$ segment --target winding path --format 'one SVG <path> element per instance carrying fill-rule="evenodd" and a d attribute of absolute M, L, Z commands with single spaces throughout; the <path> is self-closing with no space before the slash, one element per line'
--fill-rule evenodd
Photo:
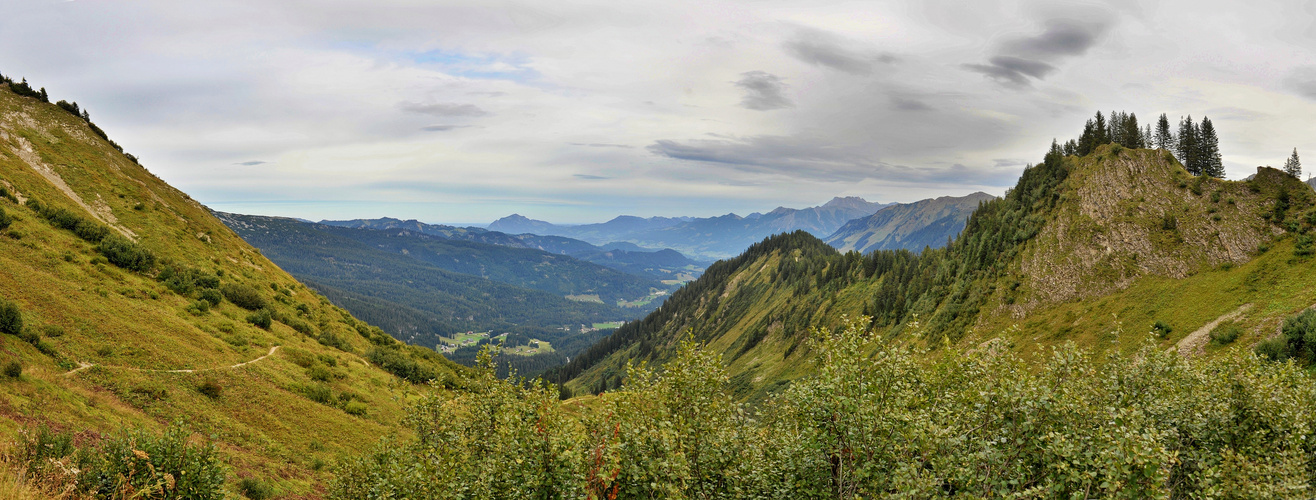
<path fill-rule="evenodd" d="M 1237 309 L 1218 318 L 1186 336 L 1178 342 L 1176 346 L 1180 354 L 1184 356 L 1199 355 L 1204 352 L 1204 347 L 1209 340 L 1209 336 L 1210 332 L 1223 322 L 1236 319 L 1252 308 L 1253 304 L 1249 303 L 1241 306 Z"/>
<path fill-rule="evenodd" d="M 224 367 L 220 367 L 200 369 L 181 369 L 175 370 L 145 369 L 125 367 L 103 366 L 106 368 L 110 368 L 143 372 L 175 373 L 190 373 L 219 370 L 222 369 L 234 369 L 263 360 L 274 354 L 278 350 L 280 346 L 277 345 L 270 348 L 268 353 L 258 358 Z M 95 364 L 84 362 L 80 362 L 78 367 L 63 374 L 65 376 L 70 376 L 77 372 L 96 366 Z"/>

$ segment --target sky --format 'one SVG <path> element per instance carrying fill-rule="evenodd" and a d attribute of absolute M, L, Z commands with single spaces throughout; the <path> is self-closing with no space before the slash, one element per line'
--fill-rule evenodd
<path fill-rule="evenodd" d="M 483 223 L 514 213 L 559 223 L 601 222 L 618 215 L 706 216 L 818 205 L 836 196 L 858 196 L 876 202 L 901 202 L 981 191 L 999 195 L 1014 184 L 1026 164 L 1039 162 L 1053 138 L 1074 138 L 1095 111 L 1129 110 L 1144 123 L 1158 115 L 1210 117 L 1218 132 L 1228 179 L 1245 178 L 1259 165 L 1281 166 L 1292 150 L 1313 152 L 1307 170 L 1316 169 L 1316 1 L 1172 1 L 1056 2 L 1014 1 L 636 1 L 516 0 L 90 1 L 0 0 L 6 15 L 0 17 L 0 74 L 24 79 L 89 110 L 94 121 L 152 172 L 215 210 L 318 219 L 393 217 L 436 223 Z"/>

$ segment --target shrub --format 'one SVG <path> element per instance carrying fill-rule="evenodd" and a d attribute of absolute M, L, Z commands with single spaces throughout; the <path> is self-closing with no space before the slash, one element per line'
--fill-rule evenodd
<path fill-rule="evenodd" d="M 318 403 L 332 405 L 335 399 L 332 390 L 327 384 L 320 383 L 304 386 L 303 391 L 307 398 Z"/>
<path fill-rule="evenodd" d="M 155 264 L 155 255 L 140 245 L 124 237 L 112 234 L 101 240 L 97 249 L 111 263 L 122 268 L 138 272 L 148 272 Z"/>
<path fill-rule="evenodd" d="M 11 225 L 13 221 L 12 217 L 5 212 L 2 207 L 0 209 L 0 230 L 7 229 Z"/>
<path fill-rule="evenodd" d="M 65 330 L 60 326 L 52 324 L 47 324 L 42 327 L 41 330 L 42 335 L 53 338 L 60 337 L 65 334 Z"/>
<path fill-rule="evenodd" d="M 1233 322 L 1227 322 L 1219 325 L 1209 333 L 1210 343 L 1223 346 L 1232 343 L 1242 334 L 1242 330 L 1240 326 Z"/>
<path fill-rule="evenodd" d="M 186 311 L 194 315 L 199 316 L 203 315 L 209 312 L 210 308 L 210 303 L 204 300 L 199 300 L 185 307 Z"/>
<path fill-rule="evenodd" d="M 1302 234 L 1296 237 L 1294 252 L 1295 256 L 1303 257 L 1313 255 L 1313 239 L 1312 235 Z"/>
<path fill-rule="evenodd" d="M 212 289 L 206 289 L 199 292 L 198 298 L 203 301 L 209 303 L 211 307 L 217 307 L 223 299 L 222 295 L 218 290 Z"/>
<path fill-rule="evenodd" d="M 3 298 L 0 298 L 0 333 L 17 335 L 23 331 L 23 322 L 21 312 L 16 304 Z"/>
<path fill-rule="evenodd" d="M 238 488 L 241 494 L 251 500 L 266 500 L 273 497 L 273 489 L 265 482 L 255 478 L 244 478 L 239 481 Z"/>
<path fill-rule="evenodd" d="M 122 491 L 136 491 L 139 497 L 148 498 L 202 500 L 219 500 L 224 498 L 223 486 L 226 474 L 215 447 L 209 444 L 195 445 L 187 443 L 188 432 L 179 423 L 168 427 L 163 435 L 157 436 L 141 431 L 130 431 L 102 442 L 99 447 L 84 454 L 79 461 L 82 476 L 78 482 L 78 489 L 99 498 L 118 498 Z"/>
<path fill-rule="evenodd" d="M 175 265 L 170 265 L 162 269 L 157 278 L 163 282 L 169 289 L 180 295 L 188 295 L 199 288 L 204 291 L 218 288 L 220 284 L 219 278 L 213 274 L 193 268 Z M 216 301 L 212 301 L 212 305 L 218 305 L 218 298 Z"/>
<path fill-rule="evenodd" d="M 1287 344 L 1283 338 L 1272 338 L 1260 342 L 1255 346 L 1254 351 L 1260 357 L 1273 361 L 1281 361 L 1289 358 L 1289 354 Z"/>
<path fill-rule="evenodd" d="M 391 373 L 410 382 L 419 384 L 427 382 L 435 378 L 437 374 L 433 368 L 419 363 L 401 350 L 393 347 L 380 347 L 371 349 L 366 356 L 370 362 Z"/>
<path fill-rule="evenodd" d="M 236 283 L 227 283 L 221 289 L 223 297 L 236 305 L 245 309 L 252 310 L 257 310 L 265 308 L 267 303 L 263 296 L 255 289 L 249 286 Z"/>
<path fill-rule="evenodd" d="M 218 399 L 222 396 L 223 386 L 213 379 L 205 379 L 197 385 L 197 391 L 211 399 Z"/>
<path fill-rule="evenodd" d="M 269 309 L 260 309 L 248 315 L 246 319 L 248 322 L 260 328 L 268 330 L 271 326 L 272 322 L 272 318 Z"/>
<path fill-rule="evenodd" d="M 347 345 L 343 338 L 329 330 L 325 330 L 320 333 L 317 339 L 320 344 L 340 350 L 347 350 Z"/>
<path fill-rule="evenodd" d="M 307 373 L 310 378 L 315 381 L 327 382 L 331 379 L 332 374 L 328 367 L 318 363 L 312 365 L 307 369 Z"/>
<path fill-rule="evenodd" d="M 3 367 L 3 372 L 6 377 L 18 379 L 22 373 L 22 364 L 17 360 L 9 360 Z"/>
<path fill-rule="evenodd" d="M 1167 338 L 1172 331 L 1172 329 L 1169 325 L 1162 321 L 1157 320 L 1152 327 L 1152 331 L 1160 338 L 1163 339 Z"/>

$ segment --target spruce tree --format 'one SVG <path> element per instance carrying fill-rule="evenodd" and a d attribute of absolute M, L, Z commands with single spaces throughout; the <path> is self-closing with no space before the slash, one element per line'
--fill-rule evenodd
<path fill-rule="evenodd" d="M 1155 143 L 1153 134 L 1152 129 L 1150 124 L 1146 124 L 1142 133 L 1142 139 L 1143 147 L 1148 148 L 1154 148 Z"/>
<path fill-rule="evenodd" d="M 1301 167 L 1298 154 L 1295 147 L 1291 156 L 1286 160 L 1284 170 L 1288 174 L 1296 178 L 1301 178 Z"/>
<path fill-rule="evenodd" d="M 1076 140 L 1070 139 L 1065 143 L 1063 147 L 1063 151 L 1066 156 L 1074 156 L 1078 155 L 1078 144 Z"/>
<path fill-rule="evenodd" d="M 1096 148 L 1096 135 L 1094 121 L 1090 119 L 1085 122 L 1084 129 L 1077 143 L 1077 156 L 1085 156 L 1091 153 Z"/>
<path fill-rule="evenodd" d="M 1095 117 L 1093 127 L 1094 139 L 1093 150 L 1100 146 L 1111 142 L 1108 129 L 1107 128 L 1107 121 L 1100 111 L 1098 111 Z"/>
<path fill-rule="evenodd" d="M 1170 150 L 1176 150 L 1176 146 L 1173 134 L 1170 128 L 1168 117 L 1163 113 L 1159 118 L 1157 123 L 1154 142 L 1156 148 Z"/>
<path fill-rule="evenodd" d="M 1202 171 L 1200 161 L 1198 157 L 1199 149 L 1199 130 L 1190 116 L 1180 121 L 1178 137 L 1176 156 L 1190 174 L 1195 175 L 1201 175 Z"/>
<path fill-rule="evenodd" d="M 1198 157 L 1200 162 L 1202 175 L 1218 178 L 1223 178 L 1225 174 L 1218 143 L 1218 138 L 1213 125 L 1208 117 L 1204 117 L 1200 126 L 1199 149 Z"/>

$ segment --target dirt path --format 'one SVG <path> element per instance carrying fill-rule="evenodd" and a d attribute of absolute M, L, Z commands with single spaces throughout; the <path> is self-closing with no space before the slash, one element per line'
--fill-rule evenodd
<path fill-rule="evenodd" d="M 280 346 L 277 345 L 270 348 L 267 354 L 257 358 L 244 362 L 224 367 L 209 368 L 201 369 L 188 369 L 168 370 L 105 366 L 107 368 L 111 368 L 143 372 L 176 373 L 190 373 L 219 370 L 222 369 L 234 369 L 263 360 L 274 354 Z M 79 362 L 79 367 L 64 373 L 65 376 L 70 376 L 75 373 L 98 365 L 85 362 Z"/>
<path fill-rule="evenodd" d="M 1248 303 L 1241 306 L 1237 309 L 1218 318 L 1208 323 L 1197 330 L 1191 333 L 1179 341 L 1176 346 L 1179 354 L 1184 356 L 1199 355 L 1204 354 L 1204 347 L 1209 340 L 1209 336 L 1210 332 L 1222 323 L 1236 319 L 1252 308 L 1252 304 Z"/>

